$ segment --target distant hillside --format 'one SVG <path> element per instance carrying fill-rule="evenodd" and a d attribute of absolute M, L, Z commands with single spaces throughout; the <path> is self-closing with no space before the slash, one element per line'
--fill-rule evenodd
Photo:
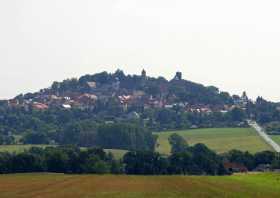
<path fill-rule="evenodd" d="M 219 89 L 213 86 L 208 87 L 182 79 L 182 73 L 177 72 L 174 78 L 169 81 L 162 77 L 157 78 L 149 77 L 147 76 L 145 71 L 143 70 L 141 75 L 125 75 L 123 71 L 119 70 L 112 74 L 105 72 L 92 75 L 87 75 L 83 76 L 78 79 L 68 79 L 61 82 L 54 82 L 50 88 L 41 90 L 40 92 L 16 96 L 16 99 L 35 99 L 40 100 L 54 99 L 58 97 L 78 98 L 84 94 L 91 94 L 103 99 L 112 98 L 116 96 L 128 96 L 142 98 L 142 103 L 152 98 L 152 99 L 157 101 L 164 105 L 172 104 L 178 102 L 182 102 L 190 104 L 213 105 L 221 106 L 224 105 L 232 105 L 234 102 L 234 98 L 230 96 L 230 94 L 226 92 L 220 92 Z"/>
<path fill-rule="evenodd" d="M 147 75 L 144 69 L 140 75 L 125 75 L 123 71 L 118 70 L 114 73 L 101 72 L 96 74 L 83 76 L 78 79 L 68 79 L 61 82 L 54 82 L 50 87 L 35 93 L 22 94 L 10 100 L 0 101 L 0 144 L 10 144 L 20 141 L 26 144 L 76 144 L 82 146 L 105 146 L 109 149 L 147 148 L 152 149 L 156 140 L 150 133 L 156 131 L 222 127 L 247 127 L 246 118 L 254 119 L 268 127 L 274 133 L 280 130 L 280 108 L 278 104 L 269 102 L 260 97 L 255 102 L 249 99 L 245 91 L 241 96 L 231 95 L 213 86 L 206 86 L 183 79 L 181 72 L 177 72 L 172 80 L 167 80 L 162 77 L 154 78 Z M 104 127 L 109 136 L 105 136 L 100 132 Z M 126 139 L 126 144 L 122 144 L 121 133 Z M 113 134 L 116 126 L 119 134 Z M 139 142 L 135 141 L 137 135 Z"/>

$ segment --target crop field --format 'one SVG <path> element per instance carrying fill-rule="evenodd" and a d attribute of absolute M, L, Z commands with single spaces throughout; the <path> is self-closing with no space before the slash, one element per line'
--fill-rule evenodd
<path fill-rule="evenodd" d="M 148 197 L 159 198 L 182 198 L 189 197 L 202 198 L 207 197 L 232 198 L 238 197 L 242 198 L 246 197 L 263 198 L 276 198 L 280 197 L 280 175 L 271 173 L 263 174 L 255 174 L 227 176 L 138 176 L 128 176 L 122 175 L 118 176 L 110 175 L 75 175 L 53 174 L 45 174 L 28 174 L 0 175 L 0 197 L 3 198 L 80 198 L 87 198 L 91 197 L 98 198 L 144 198 Z"/>
<path fill-rule="evenodd" d="M 267 150 L 271 150 L 271 147 L 266 144 L 258 135 L 254 129 L 250 128 L 209 128 L 205 129 L 198 129 L 179 131 L 175 131 L 156 133 L 159 137 L 158 140 L 158 144 L 157 151 L 161 153 L 168 154 L 170 153 L 170 145 L 168 141 L 168 138 L 171 134 L 176 133 L 184 137 L 190 145 L 198 143 L 204 143 L 210 148 L 218 152 L 218 153 L 222 153 L 234 149 L 236 149 L 244 151 L 248 151 L 254 153 L 260 151 Z"/>

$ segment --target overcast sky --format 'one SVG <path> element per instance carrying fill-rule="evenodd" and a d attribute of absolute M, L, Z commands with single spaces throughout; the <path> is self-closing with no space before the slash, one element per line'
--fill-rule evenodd
<path fill-rule="evenodd" d="M 9 98 L 21 93 L 32 92 L 50 86 L 53 81 L 60 81 L 67 78 L 104 71 L 114 72 L 118 68 L 130 74 L 139 74 L 144 67 L 149 75 L 154 76 L 163 76 L 169 79 L 173 77 L 176 71 L 183 71 L 183 78 L 208 85 L 213 85 L 232 94 L 241 94 L 242 90 L 247 90 L 248 95 L 253 98 L 259 95 L 271 100 L 280 101 L 279 87 L 280 83 L 280 22 L 279 1 L 265 0 L 160 0 L 0 0 L 0 98 Z"/>

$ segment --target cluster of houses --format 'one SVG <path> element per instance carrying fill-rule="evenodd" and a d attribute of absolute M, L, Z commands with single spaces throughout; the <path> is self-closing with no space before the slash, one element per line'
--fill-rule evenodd
<path fill-rule="evenodd" d="M 126 94 L 115 96 L 105 96 L 103 95 L 99 96 L 92 93 L 75 94 L 71 94 L 71 96 L 59 96 L 52 94 L 51 95 L 41 94 L 31 99 L 21 99 L 17 98 L 8 100 L 8 105 L 12 107 L 19 107 L 32 108 L 38 110 L 45 110 L 51 107 L 59 107 L 67 109 L 76 108 L 83 108 L 81 109 L 93 108 L 98 100 L 104 101 L 111 97 L 115 97 L 124 110 L 128 109 L 128 107 L 133 105 L 142 106 L 146 109 L 151 108 L 160 108 L 171 109 L 175 107 L 178 107 L 185 110 L 186 112 L 199 113 L 209 114 L 215 112 L 226 113 L 236 107 L 240 107 L 238 105 L 234 105 L 230 106 L 226 105 L 222 106 L 212 106 L 200 104 L 190 104 L 186 102 L 173 103 L 169 102 L 165 99 L 159 99 L 152 96 L 148 96 L 142 91 L 135 91 L 131 94 Z"/>
<path fill-rule="evenodd" d="M 236 107 L 244 108 L 249 100 L 245 92 L 242 97 L 238 97 L 234 99 L 234 105 L 230 106 L 226 105 L 214 106 L 199 104 L 190 104 L 187 102 L 176 102 L 176 95 L 167 96 L 162 96 L 156 97 L 148 94 L 141 90 L 126 91 L 120 88 L 120 81 L 117 77 L 114 82 L 110 84 L 105 84 L 101 85 L 93 81 L 86 82 L 87 86 L 88 86 L 83 93 L 65 92 L 61 93 L 55 92 L 50 89 L 46 89 L 42 90 L 38 93 L 33 94 L 29 97 L 17 97 L 14 99 L 8 100 L 8 105 L 14 107 L 20 106 L 26 108 L 30 108 L 38 110 L 45 110 L 52 107 L 60 107 L 65 109 L 78 108 L 85 109 L 94 107 L 97 101 L 105 102 L 113 98 L 118 101 L 120 106 L 122 106 L 124 110 L 127 110 L 129 106 L 140 106 L 146 108 L 161 108 L 170 109 L 176 107 L 180 108 L 187 112 L 209 114 L 213 112 L 217 112 L 226 113 Z M 173 80 L 181 81 L 182 77 L 182 72 L 177 72 Z M 146 72 L 144 69 L 140 75 L 143 80 L 147 79 Z"/>
<path fill-rule="evenodd" d="M 228 162 L 224 162 L 224 166 L 227 171 L 231 173 L 245 173 L 249 172 L 248 168 L 244 165 L 240 163 Z M 280 173 L 280 170 L 278 169 L 273 168 L 270 164 L 259 164 L 256 168 L 251 171 L 256 172 L 271 172 L 271 171 Z"/>
<path fill-rule="evenodd" d="M 37 110 L 45 110 L 51 107 L 59 107 L 67 109 L 70 109 L 74 107 L 81 108 L 91 108 L 99 98 L 96 95 L 92 94 L 85 93 L 85 94 L 78 95 L 70 97 L 71 96 L 59 96 L 51 94 L 52 95 L 48 95 L 42 94 L 44 95 L 39 95 L 31 99 L 24 99 L 18 98 L 12 99 L 7 101 L 8 105 L 12 107 L 23 107 L 27 109 L 31 108 Z"/>
<path fill-rule="evenodd" d="M 118 101 L 120 106 L 122 106 L 125 111 L 130 106 L 135 106 L 135 105 L 144 107 L 145 109 L 152 108 L 160 108 L 171 109 L 177 106 L 187 112 L 198 113 L 210 114 L 216 112 L 226 113 L 236 107 L 243 107 L 245 102 L 235 104 L 230 106 L 229 105 L 217 106 L 212 106 L 200 104 L 190 104 L 186 102 L 180 102 L 178 103 L 174 102 L 170 102 L 166 99 L 156 98 L 152 96 L 147 96 L 145 92 L 140 90 L 138 91 L 133 91 L 133 93 L 129 94 L 115 95 L 117 96 L 111 95 L 107 96 L 100 94 L 87 93 L 79 94 L 72 94 L 61 96 L 50 94 L 50 95 L 42 93 L 31 99 L 21 99 L 17 98 L 8 100 L 8 105 L 14 107 L 19 107 L 32 108 L 38 110 L 45 110 L 51 107 L 59 107 L 67 109 L 76 108 L 83 108 L 81 109 L 93 108 L 98 100 L 105 101 L 109 98 L 113 97 Z M 97 86 L 92 82 L 90 82 L 91 86 Z"/>

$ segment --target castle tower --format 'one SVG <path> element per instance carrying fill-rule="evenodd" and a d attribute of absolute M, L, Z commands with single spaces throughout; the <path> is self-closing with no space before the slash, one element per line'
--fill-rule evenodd
<path fill-rule="evenodd" d="M 174 78 L 176 80 L 182 80 L 182 72 L 176 72 L 176 74 Z"/>
<path fill-rule="evenodd" d="M 147 75 L 146 77 L 146 71 L 143 69 L 141 73 L 141 77 L 145 79 L 146 79 Z"/>
<path fill-rule="evenodd" d="M 246 92 L 245 90 L 242 94 L 242 98 L 246 100 L 248 100 L 248 97 Z"/>

